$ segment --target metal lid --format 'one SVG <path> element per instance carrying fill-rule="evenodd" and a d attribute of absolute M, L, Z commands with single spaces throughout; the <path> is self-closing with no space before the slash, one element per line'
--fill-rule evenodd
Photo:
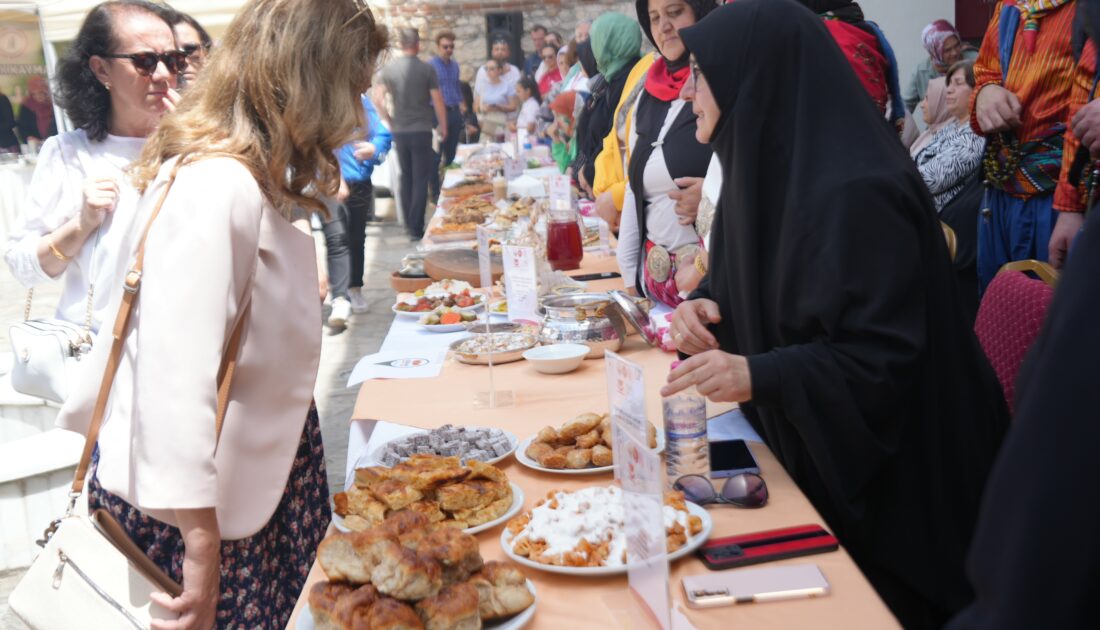
<path fill-rule="evenodd" d="M 658 341 L 650 330 L 650 319 L 647 313 L 636 300 L 620 290 L 612 290 L 607 293 L 623 315 L 646 342 L 649 346 L 656 346 Z"/>

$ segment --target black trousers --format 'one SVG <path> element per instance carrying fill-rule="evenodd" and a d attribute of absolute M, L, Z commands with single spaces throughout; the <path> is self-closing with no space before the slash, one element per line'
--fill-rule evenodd
<path fill-rule="evenodd" d="M 322 225 L 326 246 L 328 278 L 330 296 L 334 299 L 340 297 L 347 298 L 350 278 L 350 255 L 348 243 L 348 216 L 346 207 L 342 204 L 329 205 L 330 219 Z"/>
<path fill-rule="evenodd" d="M 433 177 L 437 177 L 435 152 L 432 147 L 432 131 L 421 132 L 393 132 L 393 142 L 401 172 L 398 199 L 409 236 L 415 238 L 421 238 L 424 232 L 425 222 L 425 212 L 430 183 Z"/>
<path fill-rule="evenodd" d="M 440 153 L 436 153 L 436 165 L 437 177 L 432 178 L 429 193 L 432 199 L 439 199 L 442 177 L 442 169 L 453 163 L 459 142 L 464 130 L 464 121 L 458 106 L 446 108 L 448 134 L 444 139 L 440 148 Z"/>
<path fill-rule="evenodd" d="M 374 220 L 374 206 L 373 187 L 370 179 L 357 182 L 347 182 L 349 189 L 349 196 L 345 202 L 346 208 L 346 222 L 349 277 L 348 288 L 359 288 L 363 287 L 365 247 L 365 232 L 368 221 Z M 332 284 L 330 266 L 330 284 Z"/>

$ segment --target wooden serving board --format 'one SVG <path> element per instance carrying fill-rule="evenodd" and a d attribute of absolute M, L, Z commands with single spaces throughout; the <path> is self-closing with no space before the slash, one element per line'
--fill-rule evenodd
<path fill-rule="evenodd" d="M 451 249 L 432 252 L 427 255 L 424 261 L 424 269 L 426 274 L 434 280 L 451 279 L 465 281 L 476 287 L 480 287 L 480 276 L 479 261 L 477 252 L 471 249 Z M 502 261 L 500 255 L 492 255 L 491 260 L 491 270 L 493 282 L 497 281 L 503 274 Z"/>

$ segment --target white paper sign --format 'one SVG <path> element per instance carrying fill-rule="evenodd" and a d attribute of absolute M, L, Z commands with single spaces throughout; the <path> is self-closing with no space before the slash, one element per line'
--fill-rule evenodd
<path fill-rule="evenodd" d="M 564 175 L 554 175 L 550 177 L 550 186 L 549 194 L 551 206 L 551 210 L 567 210 L 572 208 L 572 191 L 570 181 L 568 177 Z"/>
<path fill-rule="evenodd" d="M 649 618 L 657 622 L 662 629 L 670 628 L 669 566 L 663 512 L 663 479 L 660 456 L 649 448 L 645 441 L 639 441 L 629 430 L 614 431 L 615 464 L 623 492 L 625 531 L 627 543 L 628 583 L 639 604 Z"/>
<path fill-rule="evenodd" d="M 647 429 L 644 383 L 644 370 L 639 364 L 624 358 L 617 353 L 609 350 L 605 354 L 605 361 L 608 392 L 608 401 L 613 427 L 620 427 L 643 444 L 648 442 L 646 433 Z M 619 472 L 617 468 L 616 473 L 617 479 Z"/>
<path fill-rule="evenodd" d="M 523 321 L 538 322 L 538 285 L 534 251 L 532 247 L 503 246 L 503 263 L 508 316 L 509 321 Z"/>
<path fill-rule="evenodd" d="M 480 282 L 480 287 L 485 288 L 492 288 L 491 259 L 491 234 L 489 230 L 482 225 L 478 225 L 476 229 L 478 249 L 478 255 Z"/>
<path fill-rule="evenodd" d="M 521 158 L 506 158 L 504 164 L 504 176 L 507 181 L 511 181 L 523 175 L 526 162 Z"/>
<path fill-rule="evenodd" d="M 363 357 L 353 369 L 349 377 L 347 388 L 371 379 L 401 379 L 432 378 L 440 375 L 446 351 L 419 351 L 413 350 L 394 352 L 381 352 Z"/>

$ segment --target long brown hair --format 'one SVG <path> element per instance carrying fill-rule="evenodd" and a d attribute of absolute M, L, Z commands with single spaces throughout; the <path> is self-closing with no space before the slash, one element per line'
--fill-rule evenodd
<path fill-rule="evenodd" d="M 333 152 L 351 139 L 356 129 L 366 126 L 359 94 L 368 89 L 374 65 L 388 43 L 385 28 L 379 26 L 363 0 L 250 0 L 235 17 L 198 79 L 192 84 L 175 112 L 164 117 L 158 129 L 150 136 L 134 168 L 135 186 L 144 193 L 165 162 L 179 155 L 181 163 L 216 155 L 235 157 L 248 168 L 271 203 L 287 217 L 296 206 L 324 213 L 324 204 L 304 191 L 311 186 L 319 195 L 336 196 L 341 172 Z"/>

